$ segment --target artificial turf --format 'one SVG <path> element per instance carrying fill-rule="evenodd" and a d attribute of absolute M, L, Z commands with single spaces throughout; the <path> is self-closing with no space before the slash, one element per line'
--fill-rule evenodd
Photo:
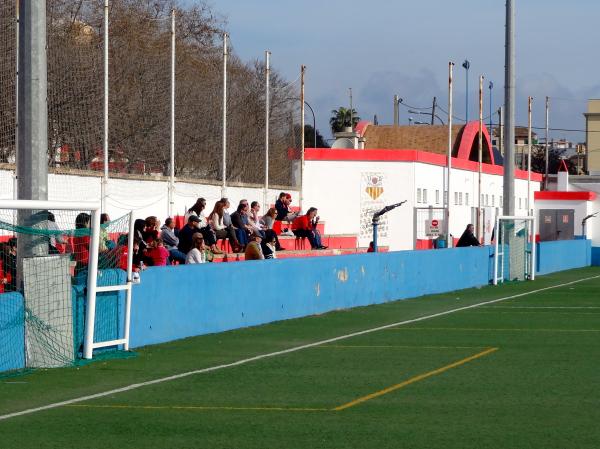
<path fill-rule="evenodd" d="M 596 276 L 597 278 L 268 358 L 233 367 L 174 380 L 6 420 L 0 420 L 0 448 L 356 448 L 600 448 L 600 294 L 600 268 L 589 268 L 540 277 L 536 281 L 468 290 L 348 310 L 142 348 L 136 358 L 104 361 L 77 368 L 42 370 L 20 377 L 0 381 L 0 415 L 273 352 L 354 332 Z"/>

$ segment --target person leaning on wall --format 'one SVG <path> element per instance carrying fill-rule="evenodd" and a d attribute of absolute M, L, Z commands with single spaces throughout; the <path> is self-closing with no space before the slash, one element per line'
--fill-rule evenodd
<path fill-rule="evenodd" d="M 458 247 L 481 246 L 480 242 L 474 234 L 474 224 L 468 224 L 465 230 L 461 236 L 456 246 Z"/>

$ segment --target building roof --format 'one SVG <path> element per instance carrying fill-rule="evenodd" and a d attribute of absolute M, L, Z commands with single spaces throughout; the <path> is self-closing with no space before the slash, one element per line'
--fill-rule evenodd
<path fill-rule="evenodd" d="M 519 126 L 515 126 L 515 139 L 520 138 L 524 138 L 525 140 L 528 136 L 528 129 L 527 127 Z M 499 135 L 499 128 L 495 126 L 492 133 L 493 137 L 498 137 Z M 532 131 L 532 139 L 538 138 L 537 137 L 537 133 L 534 131 Z"/>
<path fill-rule="evenodd" d="M 369 123 L 363 123 L 359 132 L 365 141 L 365 149 L 415 150 L 438 154 L 447 154 L 448 144 L 448 127 L 444 125 L 424 125 L 400 126 L 390 125 L 376 126 Z M 452 130 L 452 156 L 461 159 L 478 161 L 478 147 L 479 124 L 476 120 L 463 125 L 453 125 Z M 484 125 L 482 144 L 482 162 L 496 164 L 487 129 Z"/>
<path fill-rule="evenodd" d="M 446 154 L 448 146 L 448 127 L 444 125 L 427 125 L 395 126 L 391 125 L 379 126 L 370 125 L 364 130 L 365 144 L 365 149 L 408 149 L 421 150 L 439 154 Z M 457 137 L 463 127 L 462 125 L 454 125 L 452 129 L 452 140 L 454 149 Z"/>

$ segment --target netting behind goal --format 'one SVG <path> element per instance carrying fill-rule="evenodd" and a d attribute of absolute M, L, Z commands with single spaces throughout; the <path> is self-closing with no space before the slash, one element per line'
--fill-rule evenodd
<path fill-rule="evenodd" d="M 506 281 L 514 281 L 533 280 L 535 277 L 535 243 L 533 237 L 534 236 L 535 222 L 533 217 L 498 217 L 495 230 L 497 234 L 496 239 L 494 271 L 494 284 L 502 283 Z"/>
<path fill-rule="evenodd" d="M 125 319 L 126 290 L 115 287 L 115 291 L 101 291 L 105 286 L 122 286 L 127 284 L 129 215 L 101 224 L 98 233 L 98 251 L 92 251 L 94 236 L 92 224 L 93 211 L 87 210 L 20 210 L 0 208 L 0 374 L 30 368 L 69 366 L 83 357 L 86 323 L 86 318 L 89 313 L 89 278 L 92 267 L 97 265 L 96 275 L 99 291 L 95 296 L 93 341 L 112 341 L 122 337 Z"/>

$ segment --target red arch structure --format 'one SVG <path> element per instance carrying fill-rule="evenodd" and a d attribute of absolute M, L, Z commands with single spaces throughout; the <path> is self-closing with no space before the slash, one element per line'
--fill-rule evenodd
<path fill-rule="evenodd" d="M 474 159 L 470 158 L 473 148 L 478 148 L 479 121 L 473 121 L 466 124 L 461 130 L 457 139 L 458 148 L 455 152 L 454 157 L 460 159 L 477 161 L 477 157 Z M 492 148 L 490 136 L 487 128 L 484 124 L 482 128 L 483 134 L 483 154 L 482 158 L 484 162 L 496 165 Z"/>

